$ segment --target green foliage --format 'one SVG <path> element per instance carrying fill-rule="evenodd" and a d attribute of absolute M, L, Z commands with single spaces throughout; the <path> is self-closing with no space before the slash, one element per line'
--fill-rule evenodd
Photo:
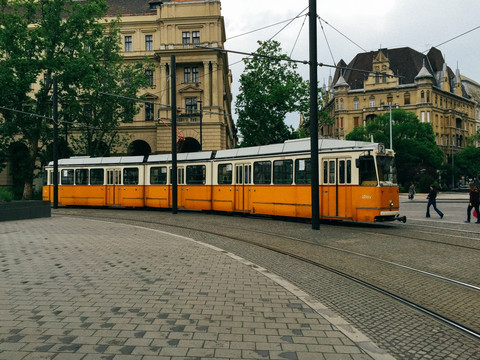
<path fill-rule="evenodd" d="M 471 179 L 480 175 L 480 148 L 470 147 L 465 147 L 462 151 L 455 155 L 455 165 L 457 168 L 457 174 L 465 175 Z"/>
<path fill-rule="evenodd" d="M 0 202 L 9 202 L 13 200 L 14 198 L 13 192 L 10 189 L 6 188 L 0 188 Z"/>
<path fill-rule="evenodd" d="M 396 154 L 396 161 L 398 172 L 399 183 L 405 186 L 412 182 L 416 182 L 424 177 L 426 182 L 436 178 L 436 171 L 441 167 L 443 160 L 443 152 L 436 144 L 432 126 L 428 123 L 421 123 L 414 113 L 399 109 L 392 110 L 392 128 L 393 148 Z M 377 117 L 365 126 L 356 127 L 353 131 L 346 136 L 347 140 L 369 141 L 372 134 L 375 141 L 383 143 L 388 147 L 390 134 L 389 126 L 390 118 L 388 113 L 377 116 Z"/>
<path fill-rule="evenodd" d="M 303 89 L 302 92 L 303 96 L 300 98 L 299 105 L 299 109 L 300 113 L 304 115 L 304 120 L 297 132 L 299 138 L 310 137 L 310 81 L 305 81 L 302 85 Z M 322 105 L 326 102 L 326 95 L 323 88 L 318 88 L 318 106 L 319 104 L 318 113 L 318 126 L 319 132 L 321 132 L 321 128 L 326 125 L 332 125 L 334 121 L 323 107 Z"/>
<path fill-rule="evenodd" d="M 240 93 L 237 97 L 236 104 L 236 111 L 238 115 L 237 126 L 243 137 L 242 146 L 251 146 L 278 143 L 294 137 L 293 129 L 285 124 L 284 120 L 287 113 L 294 112 L 299 109 L 299 99 L 304 96 L 305 87 L 302 78 L 296 71 L 296 64 L 282 60 L 289 60 L 288 56 L 281 53 L 280 43 L 273 41 L 267 41 L 259 43 L 260 47 L 256 52 L 266 57 L 256 56 L 245 60 L 245 71 L 240 77 Z"/>

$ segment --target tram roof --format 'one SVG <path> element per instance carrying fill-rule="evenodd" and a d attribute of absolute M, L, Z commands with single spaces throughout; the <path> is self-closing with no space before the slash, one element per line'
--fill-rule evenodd
<path fill-rule="evenodd" d="M 217 159 L 237 157 L 245 157 L 269 155 L 280 154 L 303 153 L 310 151 L 310 138 L 303 138 L 305 139 L 288 140 L 281 144 L 264 145 L 260 146 L 240 148 L 225 150 L 218 150 L 215 157 Z M 319 152 L 334 151 L 346 151 L 353 150 L 378 149 L 378 143 L 374 143 L 357 141 L 352 141 L 332 139 L 318 139 L 318 146 Z"/>
<path fill-rule="evenodd" d="M 92 165 L 119 165 L 124 164 L 143 163 L 144 156 L 121 156 L 117 157 L 74 157 L 62 159 L 57 160 L 59 166 Z M 49 166 L 53 166 L 53 161 L 49 162 Z"/>
<path fill-rule="evenodd" d="M 206 151 L 202 152 L 182 153 L 177 154 L 177 161 L 193 161 L 208 160 L 212 158 L 212 151 Z M 147 163 L 162 162 L 172 162 L 172 154 L 159 154 L 157 155 L 150 155 L 148 158 Z"/>

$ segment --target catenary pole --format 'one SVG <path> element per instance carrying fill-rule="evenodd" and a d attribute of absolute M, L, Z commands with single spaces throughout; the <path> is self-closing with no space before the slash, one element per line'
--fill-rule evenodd
<path fill-rule="evenodd" d="M 175 55 L 171 55 L 171 128 L 171 132 L 172 169 L 171 178 L 172 194 L 172 214 L 177 214 L 178 209 L 177 208 L 177 154 L 176 141 L 177 137 L 176 130 L 176 71 L 176 62 Z"/>
<path fill-rule="evenodd" d="M 56 209 L 58 208 L 58 85 L 57 78 L 58 77 L 54 76 L 53 81 L 53 140 L 53 161 L 54 165 L 53 170 L 53 208 Z"/>
<path fill-rule="evenodd" d="M 319 177 L 318 154 L 318 95 L 317 52 L 317 21 L 316 0 L 309 0 L 309 45 L 310 59 L 309 63 L 310 67 L 310 129 L 311 151 L 311 192 L 312 214 L 312 229 L 319 230 Z"/>

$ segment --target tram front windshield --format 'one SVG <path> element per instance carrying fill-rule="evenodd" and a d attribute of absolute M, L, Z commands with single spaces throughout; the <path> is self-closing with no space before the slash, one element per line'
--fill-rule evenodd
<path fill-rule="evenodd" d="M 397 176 L 394 158 L 391 156 L 376 156 L 376 162 L 374 156 L 368 155 L 366 156 L 361 156 L 358 160 L 359 175 L 360 185 L 365 186 L 393 186 L 397 184 Z"/>
<path fill-rule="evenodd" d="M 376 156 L 378 172 L 379 182 L 381 186 L 391 186 L 397 184 L 397 174 L 394 157 L 390 156 Z"/>

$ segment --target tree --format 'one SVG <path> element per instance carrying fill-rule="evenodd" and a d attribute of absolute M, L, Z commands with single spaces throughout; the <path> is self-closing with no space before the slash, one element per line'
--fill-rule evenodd
<path fill-rule="evenodd" d="M 115 21 L 110 25 L 100 23 L 107 9 L 105 0 L 87 0 L 80 2 L 73 0 L 0 0 L 0 112 L 0 168 L 4 167 L 8 159 L 9 150 L 14 142 L 25 145 L 29 152 L 28 163 L 22 175 L 25 182 L 23 198 L 31 198 L 34 175 L 42 151 L 52 139 L 51 131 L 52 103 L 51 98 L 54 75 L 58 78 L 59 97 L 61 105 L 60 122 L 87 125 L 82 131 L 104 134 L 117 131 L 118 125 L 112 119 L 130 118 L 135 111 L 135 106 L 125 104 L 125 100 L 106 98 L 99 91 L 110 92 L 123 89 L 119 94 L 134 95 L 141 84 L 140 77 L 145 77 L 139 66 L 122 67 L 118 53 L 119 36 Z M 91 135 L 92 142 L 101 143 L 101 138 Z M 108 37 L 104 36 L 105 29 L 110 33 Z M 113 146 L 112 136 L 108 145 Z M 38 116 L 32 116 L 27 113 L 33 113 Z M 82 139 L 88 142 L 88 136 Z M 91 149 L 88 144 L 84 149 Z M 94 153 L 88 150 L 83 153 Z"/>
<path fill-rule="evenodd" d="M 243 137 L 242 146 L 250 146 L 277 143 L 294 137 L 293 128 L 286 125 L 284 120 L 287 113 L 294 112 L 299 109 L 299 99 L 304 96 L 305 86 L 302 78 L 296 71 L 296 64 L 288 61 L 288 55 L 282 54 L 279 42 L 272 41 L 258 42 L 260 46 L 256 53 L 261 55 L 244 60 L 245 64 L 245 71 L 240 77 L 240 93 L 237 97 L 236 104 L 236 111 L 238 115 L 237 126 Z"/>
<path fill-rule="evenodd" d="M 470 146 L 464 148 L 459 153 L 455 155 L 455 165 L 457 168 L 459 174 L 464 175 L 468 178 L 472 179 L 480 175 L 480 148 Z"/>
<path fill-rule="evenodd" d="M 437 177 L 436 171 L 441 167 L 443 160 L 443 152 L 436 144 L 432 126 L 428 123 L 421 123 L 413 112 L 408 112 L 400 109 L 396 109 L 392 111 L 392 128 L 393 148 L 396 154 L 396 162 L 397 166 L 399 183 L 406 186 L 413 181 L 429 183 L 433 182 Z M 358 126 L 346 136 L 346 140 L 370 141 L 370 137 L 373 136 L 374 140 L 385 144 L 389 144 L 389 126 L 390 118 L 388 113 L 377 116 L 377 117 L 365 126 Z"/>
<path fill-rule="evenodd" d="M 299 138 L 310 137 L 310 81 L 305 81 L 302 85 L 304 88 L 302 92 L 303 96 L 300 100 L 299 106 L 299 110 L 302 115 L 304 120 L 301 124 L 299 128 L 297 133 Z M 326 125 L 333 125 L 333 120 L 326 110 L 324 109 L 323 104 L 326 103 L 327 96 L 325 93 L 324 89 L 320 87 L 318 90 L 318 127 L 319 133 L 322 133 L 322 127 Z"/>

